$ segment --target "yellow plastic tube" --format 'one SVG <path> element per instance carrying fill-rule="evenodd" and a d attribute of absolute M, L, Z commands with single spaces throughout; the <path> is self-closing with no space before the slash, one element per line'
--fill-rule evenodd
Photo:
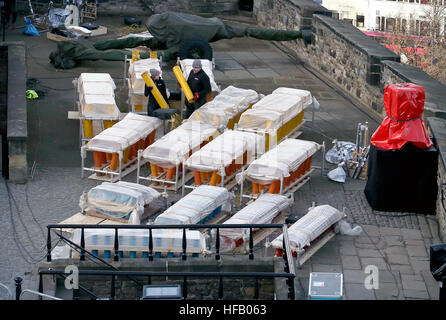
<path fill-rule="evenodd" d="M 148 72 L 145 72 L 141 75 L 145 82 L 148 87 L 152 87 L 152 91 L 151 91 L 154 97 L 158 103 L 161 108 L 163 108 L 168 109 L 169 107 L 167 103 L 155 84 L 152 79 L 149 75 Z"/>
<path fill-rule="evenodd" d="M 111 120 L 104 120 L 104 129 L 107 129 L 113 126 L 117 121 Z"/>
<path fill-rule="evenodd" d="M 83 120 L 84 133 L 84 137 L 87 138 L 92 138 L 93 136 L 93 121 L 91 120 Z"/>
<path fill-rule="evenodd" d="M 189 103 L 193 103 L 194 101 L 194 96 L 185 78 L 184 77 L 182 72 L 179 66 L 175 66 L 174 68 L 173 66 L 173 71 L 184 93 L 186 98 Z"/>
<path fill-rule="evenodd" d="M 132 63 L 136 61 L 140 60 L 140 54 L 139 50 L 133 49 L 132 52 Z"/>

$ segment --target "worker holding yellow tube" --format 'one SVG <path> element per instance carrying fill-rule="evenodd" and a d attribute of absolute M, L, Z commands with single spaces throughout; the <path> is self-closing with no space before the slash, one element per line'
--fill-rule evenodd
<path fill-rule="evenodd" d="M 206 103 L 206 95 L 211 92 L 211 87 L 210 80 L 207 74 L 203 71 L 201 62 L 199 59 L 195 59 L 192 64 L 192 70 L 188 77 L 187 82 L 193 94 L 194 98 L 194 102 L 192 103 L 186 101 L 187 110 L 186 114 L 186 118 L 189 118 L 192 113 L 204 104 Z"/>
<path fill-rule="evenodd" d="M 157 100 L 154 94 L 158 94 L 158 92 L 153 92 L 157 90 L 153 90 L 152 86 L 148 86 L 146 81 L 144 95 L 149 97 L 148 101 L 147 112 L 147 116 L 154 116 L 154 111 L 160 108 L 168 108 L 168 105 L 160 105 Z M 167 102 L 168 98 L 167 97 L 166 85 L 160 76 L 160 71 L 156 69 L 150 69 L 150 75 L 153 83 L 156 87 L 164 100 L 163 102 Z"/>

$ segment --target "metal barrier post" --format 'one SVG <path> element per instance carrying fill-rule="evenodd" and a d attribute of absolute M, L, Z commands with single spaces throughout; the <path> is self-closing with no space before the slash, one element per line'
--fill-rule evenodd
<path fill-rule="evenodd" d="M 15 281 L 16 293 L 16 299 L 17 301 L 21 299 L 20 298 L 22 291 L 22 283 L 23 279 L 21 277 L 17 277 L 13 280 Z"/>
<path fill-rule="evenodd" d="M 52 259 L 51 254 L 51 230 L 50 228 L 46 229 L 48 230 L 47 237 L 47 262 L 51 262 Z"/>

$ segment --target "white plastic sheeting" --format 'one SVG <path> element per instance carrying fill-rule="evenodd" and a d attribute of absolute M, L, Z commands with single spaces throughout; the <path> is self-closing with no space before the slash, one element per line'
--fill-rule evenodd
<path fill-rule="evenodd" d="M 227 189 L 221 187 L 209 186 L 200 186 L 181 199 L 154 220 L 155 225 L 189 224 L 196 224 L 203 220 L 220 207 L 224 211 L 229 211 L 231 206 L 230 201 L 230 195 Z"/>
<path fill-rule="evenodd" d="M 263 194 L 256 200 L 236 213 L 231 218 L 224 222 L 224 224 L 267 224 L 272 223 L 273 219 L 281 212 L 290 206 L 290 200 L 285 196 L 273 194 Z M 225 239 L 224 244 L 232 244 L 232 242 L 242 238 L 249 232 L 249 229 L 241 228 L 236 228 L 232 229 L 220 228 L 220 235 Z"/>
<path fill-rule="evenodd" d="M 103 214 L 118 218 L 129 218 L 129 224 L 139 224 L 142 216 L 144 213 L 144 207 L 160 196 L 159 192 L 149 187 L 134 183 L 120 181 L 116 183 L 105 182 L 91 189 L 88 193 L 86 199 L 86 210 L 90 209 Z"/>
<path fill-rule="evenodd" d="M 189 119 L 195 121 L 211 124 L 217 128 L 226 127 L 230 119 L 235 118 L 240 113 L 244 111 L 252 104 L 258 101 L 261 96 L 256 91 L 249 89 L 244 89 L 231 86 L 228 86 L 215 97 L 212 101 L 208 102 L 192 113 Z"/>
<path fill-rule="evenodd" d="M 86 146 L 86 150 L 100 151 L 110 153 L 114 153 L 125 150 L 127 148 L 142 139 L 144 139 L 154 130 L 162 125 L 162 121 L 157 118 L 140 115 L 133 113 L 128 113 L 123 119 L 111 127 L 103 131 L 89 141 Z"/>
<path fill-rule="evenodd" d="M 182 246 L 183 230 L 179 229 L 152 229 L 153 249 L 154 252 L 182 252 Z M 119 250 L 124 251 L 148 252 L 149 244 L 149 230 L 145 229 L 119 229 Z M 84 229 L 85 247 L 88 250 L 114 250 L 114 245 L 115 233 L 114 229 Z M 191 253 L 206 253 L 206 247 L 204 235 L 197 230 L 186 230 L 187 244 L 187 251 Z M 73 236 L 73 242 L 80 245 L 81 232 L 80 229 L 76 229 Z"/>
<path fill-rule="evenodd" d="M 279 87 L 272 92 L 274 94 L 285 94 L 297 96 L 301 97 L 303 106 L 306 108 L 307 107 L 313 103 L 313 98 L 310 91 L 292 88 L 283 87 Z"/>
<path fill-rule="evenodd" d="M 298 249 L 302 249 L 306 246 L 309 246 L 311 242 L 318 237 L 325 231 L 344 217 L 343 213 L 330 205 L 322 205 L 309 209 L 309 212 L 295 223 L 288 229 L 288 234 L 290 242 L 290 245 L 293 251 L 298 251 Z M 283 249 L 282 245 L 283 243 L 283 234 L 278 237 L 270 243 L 274 247 Z"/>
<path fill-rule="evenodd" d="M 305 109 L 307 105 L 303 103 L 309 99 L 300 90 L 292 91 L 297 89 L 287 88 L 278 88 L 279 91 L 266 96 L 253 105 L 252 109 L 242 114 L 238 126 L 244 129 L 262 129 L 266 130 L 271 129 L 277 129 L 296 116 Z"/>
<path fill-rule="evenodd" d="M 201 171 L 219 171 L 221 176 L 225 175 L 225 167 L 231 164 L 234 159 L 237 164 L 242 164 L 245 151 L 247 152 L 247 163 L 249 163 L 264 151 L 265 139 L 263 136 L 253 133 L 229 130 L 226 130 L 225 132 L 196 152 L 186 161 L 186 166 Z"/>
<path fill-rule="evenodd" d="M 119 119 L 120 113 L 115 101 L 114 91 L 116 87 L 113 80 L 109 74 L 105 73 L 82 73 L 78 79 L 78 89 L 81 115 L 87 119 L 107 119 L 112 120 Z"/>
<path fill-rule="evenodd" d="M 254 90 L 250 89 L 246 89 L 235 87 L 231 85 L 220 92 L 214 99 L 221 100 L 219 99 L 226 100 L 231 100 L 238 101 L 239 98 L 243 98 L 241 105 L 241 111 L 247 108 L 248 106 L 257 102 L 264 96 L 258 93 Z"/>
<path fill-rule="evenodd" d="M 120 113 L 115 101 L 114 95 L 86 94 L 82 96 L 80 102 L 82 116 L 88 119 L 94 120 L 94 119 L 98 120 L 102 119 L 109 120 L 115 120 L 119 119 Z"/>
<path fill-rule="evenodd" d="M 95 83 L 99 82 L 103 82 L 110 83 L 115 91 L 116 87 L 116 86 L 110 74 L 106 73 L 83 73 L 79 76 L 78 81 L 78 91 L 81 92 L 81 89 L 84 84 L 88 82 L 95 82 Z"/>
<path fill-rule="evenodd" d="M 280 180 L 282 176 L 285 178 L 290 176 L 290 172 L 296 171 L 301 164 L 315 153 L 320 147 L 316 142 L 296 139 L 286 139 L 279 144 L 274 148 L 264 154 L 258 159 L 253 161 L 248 168 L 246 172 L 247 176 L 259 180 Z"/>
<path fill-rule="evenodd" d="M 200 59 L 202 65 L 202 69 L 208 76 L 209 77 L 212 91 L 219 92 L 220 90 L 215 81 L 213 73 L 213 66 L 212 61 L 205 59 Z M 180 60 L 180 66 L 184 76 L 187 81 L 189 75 L 192 70 L 192 64 L 194 60 L 195 59 L 183 59 L 185 60 Z"/>
<path fill-rule="evenodd" d="M 132 90 L 134 94 L 144 95 L 145 84 L 144 80 L 141 75 L 143 72 L 148 72 L 150 76 L 150 69 L 157 69 L 160 73 L 161 78 L 162 76 L 162 71 L 160 65 L 160 61 L 156 58 L 150 58 L 138 60 L 130 64 L 129 71 L 128 69 L 128 74 L 130 78 Z"/>
<path fill-rule="evenodd" d="M 155 164 L 167 168 L 172 168 L 186 160 L 189 156 L 190 151 L 194 152 L 199 149 L 201 144 L 206 141 L 211 137 L 219 134 L 215 127 L 204 123 L 188 121 L 184 123 L 161 138 L 145 149 L 142 156 L 146 159 Z"/>

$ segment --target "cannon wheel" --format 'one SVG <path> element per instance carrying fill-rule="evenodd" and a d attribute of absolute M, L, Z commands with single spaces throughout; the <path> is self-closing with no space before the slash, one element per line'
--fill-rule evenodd
<path fill-rule="evenodd" d="M 213 56 L 213 51 L 211 46 L 207 42 L 200 40 L 193 39 L 189 40 L 186 40 L 181 43 L 178 53 L 178 55 L 181 60 L 186 59 L 203 59 L 212 60 Z"/>

